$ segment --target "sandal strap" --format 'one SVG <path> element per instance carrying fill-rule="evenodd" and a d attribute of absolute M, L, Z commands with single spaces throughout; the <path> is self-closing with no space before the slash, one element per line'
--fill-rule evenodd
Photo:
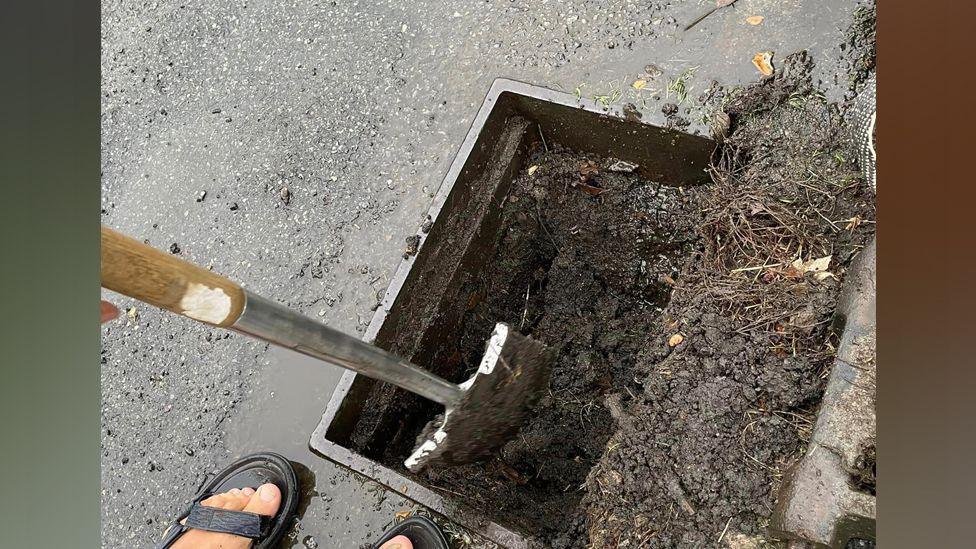
<path fill-rule="evenodd" d="M 200 503 L 195 503 L 191 506 L 189 514 L 186 518 L 185 527 L 189 528 L 230 534 L 257 540 L 267 535 L 272 517 L 244 511 L 235 511 L 201 505 Z"/>

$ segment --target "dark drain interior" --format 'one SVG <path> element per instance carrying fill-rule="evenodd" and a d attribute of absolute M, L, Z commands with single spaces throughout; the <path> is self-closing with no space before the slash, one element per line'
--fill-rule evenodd
<path fill-rule="evenodd" d="M 557 536 L 566 531 L 564 521 L 579 504 L 587 474 L 603 452 L 614 427 L 604 395 L 640 390 L 634 379 L 635 360 L 650 328 L 668 301 L 673 281 L 694 241 L 696 212 L 693 190 L 661 185 L 643 178 L 625 163 L 536 141 L 522 133 L 525 156 L 508 191 L 497 199 L 498 218 L 491 234 L 480 234 L 487 242 L 484 267 L 466 277 L 452 305 L 460 320 L 460 329 L 441 344 L 434 363 L 424 365 L 459 383 L 475 371 L 494 323 L 500 320 L 554 348 L 558 356 L 548 394 L 544 395 L 535 415 L 493 461 L 453 469 L 425 471 L 420 482 L 486 511 L 495 520 L 530 533 Z M 420 398 L 377 384 L 370 393 L 360 421 L 351 435 L 352 448 L 400 472 L 422 426 L 441 410 Z M 524 127 L 524 121 L 513 119 L 509 124 Z"/>

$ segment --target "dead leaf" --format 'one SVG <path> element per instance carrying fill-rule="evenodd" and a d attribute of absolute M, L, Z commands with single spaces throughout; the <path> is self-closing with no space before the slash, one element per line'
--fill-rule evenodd
<path fill-rule="evenodd" d="M 134 320 L 137 318 L 138 312 L 137 314 L 137 309 L 134 307 L 132 307 L 127 309 L 127 315 L 130 319 Z"/>
<path fill-rule="evenodd" d="M 594 161 L 590 160 L 580 166 L 579 172 L 581 181 L 587 181 L 591 176 L 599 173 L 599 169 L 597 165 Z"/>
<path fill-rule="evenodd" d="M 675 286 L 676 284 L 675 280 L 670 276 L 669 275 L 665 275 L 662 277 L 662 281 L 671 286 Z"/>
<path fill-rule="evenodd" d="M 646 80 L 640 79 L 636 79 L 631 85 L 633 89 L 639 90 L 644 89 L 647 85 L 647 84 Z"/>
<path fill-rule="evenodd" d="M 533 175 L 537 170 L 539 166 L 537 165 L 533 165 L 528 168 L 528 175 Z"/>
<path fill-rule="evenodd" d="M 810 260 L 805 262 L 798 258 L 791 263 L 791 267 L 795 268 L 803 273 L 816 272 L 822 272 L 827 270 L 833 255 L 829 255 L 819 258 Z"/>
<path fill-rule="evenodd" d="M 598 196 L 608 190 L 603 188 L 593 186 L 583 183 L 579 184 L 579 188 L 588 194 L 592 196 Z"/>
<path fill-rule="evenodd" d="M 769 76 L 773 74 L 774 70 L 772 63 L 773 52 L 767 51 L 765 52 L 759 52 L 753 57 L 752 62 L 761 73 L 765 76 Z"/>
<path fill-rule="evenodd" d="M 746 22 L 751 25 L 755 26 L 760 24 L 764 21 L 764 17 L 760 15 L 754 15 L 756 16 L 751 16 L 746 18 Z"/>
<path fill-rule="evenodd" d="M 681 333 L 676 333 L 669 338 L 668 343 L 669 347 L 675 347 L 680 344 L 684 341 L 684 337 Z"/>
<path fill-rule="evenodd" d="M 823 272 L 818 272 L 813 275 L 815 280 L 822 282 L 828 278 L 832 278 L 836 279 L 836 276 L 832 272 L 827 271 Z"/>
<path fill-rule="evenodd" d="M 413 514 L 413 510 L 405 510 L 401 511 L 397 511 L 395 514 L 395 519 L 399 521 L 400 521 L 404 520 L 409 517 Z"/>

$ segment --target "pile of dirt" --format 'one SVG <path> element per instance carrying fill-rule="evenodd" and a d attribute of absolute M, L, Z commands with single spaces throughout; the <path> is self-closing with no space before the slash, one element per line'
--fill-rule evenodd
<path fill-rule="evenodd" d="M 802 52 L 786 59 L 780 77 L 743 90 L 727 107 L 733 129 L 715 159 L 712 184 L 704 189 L 698 248 L 678 278 L 673 297 L 644 344 L 631 391 L 621 394 L 615 417 L 617 428 L 586 484 L 586 531 L 579 533 L 595 547 L 648 547 L 713 546 L 719 538 L 761 539 L 774 502 L 775 489 L 785 468 L 801 455 L 812 425 L 836 342 L 830 322 L 846 267 L 874 232 L 874 198 L 853 162 L 854 152 L 843 138 L 841 113 L 823 101 L 809 81 L 810 60 Z"/>

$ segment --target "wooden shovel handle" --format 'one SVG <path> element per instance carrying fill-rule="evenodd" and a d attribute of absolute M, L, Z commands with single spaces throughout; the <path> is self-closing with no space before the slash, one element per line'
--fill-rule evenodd
<path fill-rule="evenodd" d="M 104 287 L 155 306 L 216 326 L 226 327 L 232 325 L 242 313 L 245 303 L 245 293 L 238 284 L 222 276 L 185 261 L 103 226 L 101 230 L 101 282 Z"/>

